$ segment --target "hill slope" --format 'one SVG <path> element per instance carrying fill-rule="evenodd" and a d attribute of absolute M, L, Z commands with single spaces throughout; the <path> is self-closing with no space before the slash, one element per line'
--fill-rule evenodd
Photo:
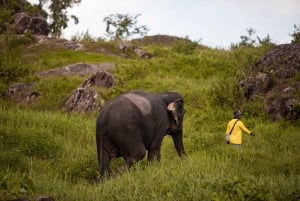
<path fill-rule="evenodd" d="M 34 82 L 33 89 L 41 93 L 38 101 L 27 104 L 16 103 L 2 97 L 0 101 L 0 155 L 0 200 L 9 200 L 22 197 L 33 197 L 43 194 L 51 195 L 56 200 L 219 200 L 298 200 L 300 195 L 299 120 L 292 122 L 286 121 L 272 122 L 264 113 L 263 103 L 261 99 L 247 101 L 238 83 L 246 76 L 250 74 L 250 67 L 265 53 L 271 49 L 267 47 L 253 48 L 241 47 L 231 51 L 212 49 L 198 49 L 182 43 L 167 47 L 151 45 L 141 47 L 152 55 L 152 59 L 141 59 L 132 52 L 125 52 L 119 49 L 117 43 L 111 42 L 83 43 L 84 49 L 77 51 L 64 47 L 62 41 L 48 41 L 38 44 L 30 38 L 23 38 L 19 45 L 12 49 L 2 49 L 2 55 L 9 55 L 2 60 L 1 68 L 7 67 L 8 80 L 1 80 L 2 91 L 13 82 Z M 39 72 L 72 64 L 79 62 L 92 64 L 113 63 L 117 66 L 110 71 L 115 77 L 115 84 L 113 88 L 106 89 L 100 88 L 96 89 L 105 102 L 122 92 L 132 89 L 140 89 L 153 92 L 176 91 L 182 94 L 185 100 L 186 112 L 184 123 L 184 143 L 187 155 L 183 161 L 178 158 L 170 138 L 166 136 L 163 142 L 161 163 L 147 164 L 144 160 L 127 172 L 120 172 L 119 168 L 123 163 L 122 159 L 113 160 L 112 174 L 100 184 L 95 183 L 98 172 L 95 142 L 95 121 L 99 111 L 83 114 L 63 112 L 62 108 L 65 101 L 72 93 L 89 76 L 67 75 L 54 75 L 47 77 L 36 76 Z M 234 108 L 242 108 L 244 115 L 243 122 L 257 134 L 254 138 L 244 137 L 242 150 L 237 150 L 225 144 L 224 138 L 227 121 L 231 119 Z"/>

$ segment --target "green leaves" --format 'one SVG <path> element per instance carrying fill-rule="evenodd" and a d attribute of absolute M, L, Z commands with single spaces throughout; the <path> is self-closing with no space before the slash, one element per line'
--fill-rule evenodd
<path fill-rule="evenodd" d="M 9 172 L 1 176 L 0 174 L 0 196 L 1 198 L 10 199 L 8 200 L 26 196 L 32 195 L 36 190 L 36 188 L 32 180 L 27 174 L 23 174 L 22 176 L 14 175 Z"/>
<path fill-rule="evenodd" d="M 140 26 L 137 25 L 138 22 L 137 19 L 141 14 L 136 15 L 132 16 L 128 14 L 120 14 L 116 13 L 118 14 L 112 14 L 104 18 L 103 20 L 106 24 L 106 28 L 107 36 L 112 39 L 118 40 L 122 40 L 126 39 L 131 36 L 137 34 L 142 36 L 148 32 L 148 28 L 144 25 Z"/>

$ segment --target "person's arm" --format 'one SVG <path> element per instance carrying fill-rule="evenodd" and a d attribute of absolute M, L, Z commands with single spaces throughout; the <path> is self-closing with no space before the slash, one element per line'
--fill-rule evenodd
<path fill-rule="evenodd" d="M 247 133 L 245 134 L 253 135 L 254 137 L 254 134 L 244 125 L 242 121 L 240 121 L 240 125 L 239 125 L 243 132 Z"/>

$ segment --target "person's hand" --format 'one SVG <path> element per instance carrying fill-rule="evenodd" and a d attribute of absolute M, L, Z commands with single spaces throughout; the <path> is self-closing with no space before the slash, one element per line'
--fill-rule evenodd
<path fill-rule="evenodd" d="M 255 136 L 255 134 L 251 132 L 250 134 L 251 136 Z"/>

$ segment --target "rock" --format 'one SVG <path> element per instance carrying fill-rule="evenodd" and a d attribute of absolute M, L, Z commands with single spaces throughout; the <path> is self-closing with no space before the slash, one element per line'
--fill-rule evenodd
<path fill-rule="evenodd" d="M 85 88 L 90 87 L 97 86 L 95 87 L 100 87 L 109 88 L 114 86 L 114 77 L 110 74 L 104 71 L 100 71 L 102 72 L 97 72 L 97 73 L 93 75 L 88 79 L 81 84 L 81 87 Z"/>
<path fill-rule="evenodd" d="M 186 38 L 176 37 L 178 36 L 162 35 L 153 35 L 151 36 L 146 36 L 142 38 L 138 39 L 133 39 L 132 42 L 135 43 L 142 45 L 158 45 L 171 46 L 175 44 L 175 43 L 179 41 L 183 41 L 188 43 L 192 43 L 192 41 Z"/>
<path fill-rule="evenodd" d="M 28 31 L 32 31 L 33 34 L 48 35 L 49 33 L 49 29 L 48 24 L 46 18 L 36 14 L 24 12 L 20 13 L 15 14 L 14 19 L 14 26 L 17 32 L 17 33 L 22 34 L 26 33 Z"/>
<path fill-rule="evenodd" d="M 100 107 L 105 102 L 101 99 L 100 98 L 101 105 L 99 104 L 97 100 L 98 94 L 94 88 L 95 87 L 102 87 L 106 88 L 113 87 L 114 83 L 114 79 L 112 75 L 106 72 L 102 71 L 96 73 L 82 83 L 76 90 L 68 99 L 65 103 L 63 109 L 68 112 L 72 111 L 81 112 L 86 112 L 100 109 Z"/>
<path fill-rule="evenodd" d="M 75 63 L 77 64 L 73 64 L 66 66 L 58 68 L 50 69 L 52 70 L 45 71 L 38 73 L 38 76 L 42 76 L 42 77 L 46 76 L 57 75 L 77 75 L 84 76 L 96 73 L 99 71 L 103 71 L 107 70 L 112 69 L 115 67 L 115 64 L 111 63 L 90 64 L 82 63 Z"/>
<path fill-rule="evenodd" d="M 135 46 L 134 51 L 140 58 L 144 58 L 149 59 L 153 56 L 151 54 L 138 47 L 136 47 Z"/>
<path fill-rule="evenodd" d="M 36 197 L 35 200 L 36 201 L 55 201 L 53 197 L 52 196 L 44 195 L 40 195 Z"/>
<path fill-rule="evenodd" d="M 255 99 L 257 97 L 263 97 L 265 106 L 264 106 L 266 114 L 270 115 L 271 119 L 275 121 L 282 119 L 282 118 L 290 120 L 296 120 L 300 118 L 300 82 L 298 78 L 300 77 L 300 44 L 282 44 L 284 45 L 279 45 L 274 48 L 261 57 L 251 68 L 251 75 L 246 79 L 241 81 L 241 85 L 245 91 L 245 97 L 249 100 Z"/>
<path fill-rule="evenodd" d="M 84 50 L 84 45 L 80 43 L 71 41 L 64 41 L 63 44 L 64 47 L 68 49 L 75 50 L 75 51 Z"/>
<path fill-rule="evenodd" d="M 32 90 L 33 84 L 31 83 L 17 83 L 13 85 L 12 85 L 6 90 L 5 95 L 7 97 L 14 101 L 24 103 L 29 103 L 35 101 L 36 101 L 41 94 L 39 92 L 35 91 Z"/>
<path fill-rule="evenodd" d="M 64 110 L 69 112 L 71 111 L 82 112 L 86 112 L 96 110 L 98 110 L 100 106 L 99 105 L 96 99 L 96 97 L 99 95 L 93 90 L 88 89 L 86 88 L 80 87 L 76 89 L 76 90 L 68 99 L 65 103 L 64 106 Z"/>
<path fill-rule="evenodd" d="M 132 51 L 136 54 L 141 58 L 144 58 L 149 59 L 153 56 L 151 54 L 145 51 L 141 48 L 133 45 L 131 43 L 127 43 L 123 42 L 119 44 L 119 49 L 123 51 Z"/>

